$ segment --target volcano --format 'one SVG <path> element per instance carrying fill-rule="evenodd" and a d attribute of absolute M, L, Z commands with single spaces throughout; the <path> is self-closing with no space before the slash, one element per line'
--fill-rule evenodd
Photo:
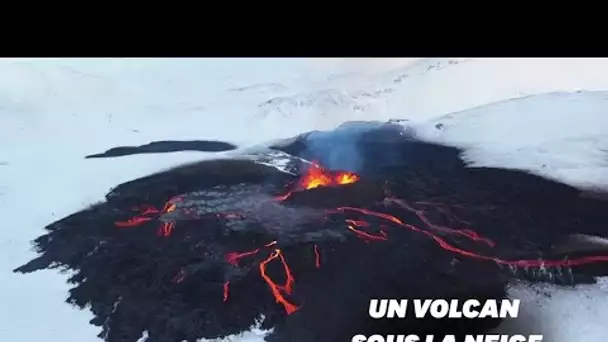
<path fill-rule="evenodd" d="M 519 171 L 494 168 L 466 168 L 456 148 L 417 141 L 402 126 L 390 123 L 358 123 L 323 132 L 309 132 L 290 139 L 270 143 L 267 147 L 185 165 L 118 185 L 107 194 L 106 200 L 49 225 L 45 234 L 34 241 L 39 256 L 14 271 L 24 273 L 47 269 L 73 271 L 68 303 L 91 310 L 94 324 L 102 329 L 99 337 L 108 342 L 137 342 L 145 332 L 149 342 L 173 342 L 222 337 L 243 332 L 263 316 L 263 328 L 274 328 L 267 341 L 346 341 L 356 334 L 453 334 L 459 336 L 484 332 L 499 325 L 498 319 L 373 319 L 368 316 L 369 299 L 380 298 L 503 299 L 510 282 L 547 282 L 565 286 L 595 282 L 597 276 L 608 274 L 607 234 L 608 202 L 568 186 Z M 142 146 L 141 153 L 179 152 L 181 143 L 172 141 L 165 148 L 162 141 Z M 111 157 L 138 153 L 138 147 L 128 147 L 128 153 L 101 153 L 89 157 Z M 206 150 L 207 143 L 184 142 L 184 149 Z M 219 143 L 211 150 L 226 150 L 234 145 Z M 281 168 L 273 165 L 278 156 L 287 162 Z"/>

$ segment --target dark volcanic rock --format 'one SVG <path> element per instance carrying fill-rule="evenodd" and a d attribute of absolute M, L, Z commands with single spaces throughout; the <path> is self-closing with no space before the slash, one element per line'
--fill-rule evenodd
<path fill-rule="evenodd" d="M 234 150 L 238 147 L 230 143 L 218 141 L 160 141 L 138 146 L 125 146 L 112 148 L 102 153 L 87 156 L 86 158 L 103 158 L 125 156 L 136 154 L 163 153 L 183 151 L 217 152 Z"/>
<path fill-rule="evenodd" d="M 513 278 L 569 285 L 593 281 L 595 276 L 606 274 L 608 257 L 602 243 L 589 244 L 588 235 L 607 236 L 608 201 L 580 197 L 579 190 L 521 172 L 491 168 L 467 169 L 454 148 L 422 143 L 400 134 L 394 125 L 385 132 L 377 123 L 366 130 L 364 125 L 346 126 L 332 132 L 315 132 L 276 144 L 271 148 L 316 161 L 330 169 L 355 172 L 361 181 L 348 185 L 295 192 L 284 201 L 278 201 L 300 178 L 250 160 L 213 160 L 190 164 L 121 184 L 108 194 L 106 201 L 53 223 L 34 243 L 40 256 L 15 270 L 25 273 L 48 268 L 74 270 L 68 302 L 94 312 L 92 323 L 100 327 L 102 338 L 109 342 L 136 342 L 146 330 L 150 342 L 177 342 L 224 336 L 246 330 L 263 314 L 265 327 L 275 327 L 268 341 L 347 341 L 355 334 L 479 334 L 497 325 L 499 320 L 371 319 L 367 314 L 370 298 L 417 298 L 500 299 L 506 296 L 506 287 Z M 287 304 L 278 302 L 268 279 L 279 285 L 274 289 Z M 299 309 L 289 315 L 285 313 L 290 304 Z M 160 143 L 156 150 L 168 150 Z"/>
<path fill-rule="evenodd" d="M 383 201 L 385 195 L 385 191 L 382 184 L 371 182 L 360 181 L 353 183 L 339 186 L 325 187 L 320 187 L 308 190 L 295 191 L 284 201 L 286 205 L 299 205 L 314 208 L 332 208 L 344 206 L 365 206 Z"/>

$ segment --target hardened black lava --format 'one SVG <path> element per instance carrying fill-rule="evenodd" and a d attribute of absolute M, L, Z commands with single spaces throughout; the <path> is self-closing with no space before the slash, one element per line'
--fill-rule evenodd
<path fill-rule="evenodd" d="M 302 180 L 312 165 L 291 157 L 293 175 L 249 159 L 206 160 L 121 184 L 109 193 L 105 201 L 49 225 L 46 234 L 34 241 L 39 257 L 15 270 L 23 273 L 52 268 L 74 271 L 68 302 L 94 312 L 93 324 L 102 328 L 99 336 L 108 342 L 135 342 L 147 331 L 147 342 L 176 342 L 221 337 L 246 331 L 263 315 L 263 328 L 275 327 L 267 341 L 348 341 L 354 334 L 470 334 L 486 332 L 499 324 L 497 319 L 370 319 L 367 312 L 370 298 L 505 299 L 508 284 L 514 280 L 541 281 L 565 285 L 594 282 L 596 276 L 608 274 L 608 255 L 599 244 L 591 246 L 582 235 L 607 236 L 608 202 L 582 196 L 577 189 L 522 172 L 492 168 L 466 168 L 455 148 L 424 143 L 403 135 L 396 126 L 375 124 L 343 127 L 329 132 L 311 132 L 270 147 L 316 163 L 325 176 L 340 184 L 302 188 Z M 179 150 L 174 141 L 165 152 Z M 156 144 L 155 152 L 163 152 L 163 144 Z"/>
<path fill-rule="evenodd" d="M 237 146 L 227 142 L 215 141 L 158 141 L 138 146 L 124 146 L 112 148 L 102 153 L 86 156 L 86 158 L 105 158 L 125 156 L 137 154 L 146 154 L 161 153 L 185 151 L 219 152 L 234 150 Z"/>

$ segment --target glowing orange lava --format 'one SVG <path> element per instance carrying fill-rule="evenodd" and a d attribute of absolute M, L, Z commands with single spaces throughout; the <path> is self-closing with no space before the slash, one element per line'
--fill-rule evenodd
<path fill-rule="evenodd" d="M 301 178 L 300 183 L 301 188 L 307 190 L 322 186 L 328 186 L 343 185 L 353 183 L 359 180 L 359 178 L 356 174 L 349 172 L 338 172 L 334 174 L 322 168 L 317 163 L 313 163 L 304 176 Z"/>
<path fill-rule="evenodd" d="M 134 227 L 139 225 L 145 222 L 152 220 L 154 218 L 148 217 L 137 216 L 125 221 L 119 221 L 115 222 L 115 226 L 122 228 L 127 227 Z"/>
<path fill-rule="evenodd" d="M 375 235 L 358 229 L 350 225 L 347 225 L 347 228 L 354 233 L 365 242 L 370 242 L 375 240 L 379 240 L 384 241 L 388 240 L 387 234 L 383 231 L 380 231 L 380 235 Z"/>
<path fill-rule="evenodd" d="M 289 295 L 293 291 L 292 287 L 295 280 L 292 275 L 289 267 L 280 249 L 275 249 L 275 251 L 266 259 L 260 263 L 259 267 L 261 276 L 266 282 L 270 288 L 272 293 L 275 298 L 276 302 L 283 305 L 288 315 L 293 313 L 299 309 L 297 306 L 291 303 L 283 296 L 282 291 Z M 284 285 L 279 285 L 274 282 L 271 277 L 267 275 L 266 270 L 267 264 L 269 263 L 278 257 L 283 265 L 286 277 L 286 281 Z"/>
<path fill-rule="evenodd" d="M 335 182 L 338 184 L 348 184 L 353 183 L 359 180 L 359 176 L 353 173 L 345 172 L 340 172 L 335 178 Z"/>
<path fill-rule="evenodd" d="M 158 235 L 163 237 L 167 237 L 170 236 L 172 231 L 175 226 L 175 222 L 166 222 L 159 228 Z"/>
<path fill-rule="evenodd" d="M 176 202 L 182 201 L 182 197 L 173 197 L 166 202 L 162 210 L 160 210 L 150 205 L 144 205 L 139 208 L 141 213 L 125 221 L 117 221 L 114 223 L 116 227 L 122 228 L 139 226 L 144 223 L 152 220 L 163 214 L 172 212 L 176 210 Z M 175 222 L 163 222 L 158 229 L 158 235 L 164 237 L 170 236 L 175 226 Z"/>
<path fill-rule="evenodd" d="M 344 219 L 344 228 L 365 243 L 380 242 L 389 240 L 390 227 L 400 227 L 425 235 L 447 251 L 474 259 L 485 260 L 501 265 L 510 265 L 520 267 L 550 267 L 554 266 L 571 267 L 596 262 L 608 262 L 608 256 L 592 256 L 567 260 L 504 260 L 490 254 L 481 254 L 455 246 L 444 236 L 461 236 L 477 243 L 482 243 L 492 248 L 496 246 L 495 242 L 467 228 L 468 222 L 460 219 L 451 213 L 448 207 L 458 207 L 454 205 L 447 205 L 429 202 L 415 202 L 416 206 L 411 205 L 401 198 L 386 197 L 383 205 L 395 205 L 414 215 L 418 220 L 424 224 L 424 228 L 407 223 L 402 219 L 387 213 L 356 207 L 340 207 L 327 211 L 327 214 L 356 215 L 357 219 Z M 263 253 L 263 257 L 256 257 L 250 265 L 259 267 L 259 274 L 268 286 L 276 302 L 282 305 L 289 316 L 300 308 L 287 298 L 294 290 L 295 279 L 282 250 L 278 248 L 276 240 L 249 251 L 225 253 L 226 262 L 238 267 L 241 259 Z M 336 186 L 354 183 L 361 179 L 358 175 L 348 172 L 329 172 L 314 162 L 292 190 L 276 199 L 281 201 L 287 199 L 292 193 L 322 187 Z M 163 214 L 176 211 L 176 204 L 182 197 L 175 197 L 168 200 L 162 209 L 145 204 L 136 209 L 141 213 L 127 220 L 114 222 L 117 227 L 133 227 L 158 218 Z M 437 212 L 442 213 L 449 221 L 464 226 L 454 228 L 432 222 L 426 206 L 436 208 Z M 284 284 L 277 283 L 267 272 L 268 265 L 277 259 L 281 263 L 285 280 Z M 175 222 L 163 222 L 158 229 L 158 236 L 169 237 L 175 226 Z M 242 214 L 228 212 L 215 213 L 217 218 L 227 220 L 244 219 Z M 319 247 L 315 244 L 313 250 L 315 260 L 314 265 L 317 270 L 321 265 Z M 223 302 L 228 301 L 230 281 L 224 281 L 223 286 Z M 187 277 L 186 273 L 183 269 L 172 279 L 176 283 L 180 283 Z M 384 223 L 379 225 L 379 230 L 374 230 L 372 224 L 364 219 L 379 219 Z"/>
<path fill-rule="evenodd" d="M 259 264 L 259 271 L 261 276 L 269 287 L 277 303 L 279 303 L 283 305 L 288 315 L 298 310 L 297 306 L 290 302 L 285 298 L 284 294 L 288 295 L 292 293 L 295 280 L 288 264 L 280 249 L 274 249 L 274 251 L 264 260 Z M 277 258 L 281 261 L 286 279 L 285 284 L 281 285 L 277 284 L 266 272 L 267 266 L 269 263 Z M 233 265 L 238 266 L 239 260 L 245 257 L 255 255 L 261 251 L 261 247 L 251 251 L 236 253 L 238 252 L 233 252 L 226 254 L 226 260 Z M 227 300 L 229 293 L 229 281 L 224 283 L 224 301 Z M 267 248 L 275 246 L 277 242 L 273 241 L 263 246 Z"/>
<path fill-rule="evenodd" d="M 313 189 L 319 187 L 325 187 L 343 185 L 354 183 L 358 181 L 360 177 L 354 173 L 348 172 L 337 172 L 333 173 L 324 169 L 316 163 L 312 163 L 304 175 L 300 179 L 297 187 L 288 193 L 275 197 L 279 201 L 283 201 L 290 197 L 293 192 Z"/>
<path fill-rule="evenodd" d="M 307 190 L 321 186 L 328 186 L 332 184 L 332 179 L 330 175 L 317 164 L 312 164 L 300 181 L 300 184 L 302 188 Z"/>

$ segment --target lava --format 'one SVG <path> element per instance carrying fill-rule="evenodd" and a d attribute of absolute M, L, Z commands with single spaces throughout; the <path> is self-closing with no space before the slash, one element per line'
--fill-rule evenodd
<path fill-rule="evenodd" d="M 474 241 L 479 241 L 485 243 L 491 247 L 495 247 L 495 242 L 487 238 L 481 237 L 475 232 L 469 229 L 456 229 L 447 227 L 440 225 L 435 224 L 430 221 L 423 210 L 418 210 L 413 208 L 409 205 L 404 200 L 396 198 L 389 197 L 385 201 L 394 203 L 409 211 L 414 213 L 418 218 L 431 228 L 436 230 L 465 236 L 469 238 Z M 445 214 L 445 209 L 442 208 L 442 210 Z"/>
<path fill-rule="evenodd" d="M 137 216 L 135 217 L 130 219 L 126 221 L 119 221 L 115 222 L 115 225 L 122 228 L 127 227 L 134 227 L 139 225 L 145 222 L 147 222 L 153 219 L 154 218 L 149 217 Z"/>
<path fill-rule="evenodd" d="M 138 210 L 142 212 L 139 214 L 125 221 L 115 221 L 115 226 L 122 228 L 129 227 L 133 227 L 138 226 L 144 223 L 154 219 L 155 217 L 154 215 L 160 214 L 161 211 L 155 207 L 150 205 L 143 205 L 138 208 L 134 208 L 134 210 Z"/>
<path fill-rule="evenodd" d="M 331 186 L 336 186 L 350 184 L 359 181 L 359 176 L 353 173 L 344 171 L 336 172 L 332 172 L 324 169 L 316 163 L 313 162 L 304 175 L 300 179 L 296 188 L 283 195 L 278 196 L 276 199 L 280 201 L 286 200 L 293 192 L 308 190 L 324 186 L 326 187 Z"/>
<path fill-rule="evenodd" d="M 300 188 L 308 190 L 322 186 L 333 186 L 349 184 L 353 183 L 359 180 L 359 176 L 353 173 L 341 171 L 339 172 L 331 172 L 324 169 L 316 163 L 312 163 L 311 167 L 307 171 L 300 181 Z"/>
<path fill-rule="evenodd" d="M 405 228 L 416 233 L 424 234 L 445 250 L 465 257 L 493 262 L 499 265 L 522 267 L 567 267 L 578 266 L 590 263 L 608 261 L 608 256 L 591 256 L 568 260 L 505 260 L 492 255 L 487 255 L 457 247 L 448 241 L 447 237 L 451 235 L 464 237 L 476 243 L 484 244 L 492 248 L 496 246 L 495 242 L 468 228 L 469 223 L 452 214 L 448 207 L 463 207 L 429 202 L 415 202 L 418 206 L 435 208 L 451 222 L 455 222 L 462 227 L 450 227 L 432 222 L 427 209 L 417 209 L 401 198 L 385 197 L 384 206 L 395 205 L 415 215 L 424 225 L 425 229 L 406 222 L 402 219 L 387 213 L 356 207 L 339 207 L 325 211 L 327 215 L 340 214 L 357 214 L 357 219 L 350 218 L 344 219 L 344 228 L 366 243 L 388 241 L 390 226 Z M 294 290 L 295 278 L 290 268 L 283 251 L 277 247 L 277 241 L 272 241 L 261 247 L 243 252 L 229 252 L 224 255 L 226 262 L 239 268 L 241 259 L 267 252 L 264 257 L 255 258 L 250 266 L 257 265 L 261 277 L 267 285 L 276 302 L 282 305 L 289 316 L 300 308 L 287 298 Z M 346 172 L 329 172 L 314 162 L 297 183 L 288 185 L 292 189 L 285 194 L 276 198 L 279 202 L 286 199 L 295 191 L 306 191 L 320 187 L 337 186 L 356 182 L 360 179 L 357 174 Z M 139 208 L 140 213 L 128 220 L 115 222 L 116 227 L 133 227 L 158 218 L 162 215 L 176 210 L 176 204 L 182 197 L 175 197 L 168 200 L 160 211 L 155 206 L 144 205 Z M 281 263 L 285 280 L 284 284 L 279 284 L 267 272 L 268 265 L 277 260 Z M 165 222 L 159 227 L 158 236 L 169 237 L 175 226 L 176 222 Z M 240 213 L 220 212 L 214 215 L 219 219 L 245 219 Z M 319 249 L 316 243 L 313 247 L 315 261 L 314 265 L 318 270 L 321 265 Z M 224 281 L 223 286 L 223 302 L 228 301 L 230 281 Z M 379 230 L 371 231 L 374 226 L 366 218 L 379 219 L 387 224 L 379 224 Z M 181 270 L 174 279 L 177 284 L 186 278 L 185 270 Z M 436 235 L 442 232 L 442 236 Z"/>
<path fill-rule="evenodd" d="M 359 176 L 355 174 L 347 172 L 340 172 L 335 178 L 335 182 L 338 184 L 348 184 L 353 183 L 359 180 Z"/>
<path fill-rule="evenodd" d="M 358 212 L 365 215 L 378 217 L 386 220 L 390 221 L 399 225 L 405 225 L 402 221 L 396 217 L 391 215 L 370 210 L 362 208 L 350 207 L 339 207 L 335 209 L 327 212 L 330 213 L 341 213 L 345 212 L 350 211 Z"/>
<path fill-rule="evenodd" d="M 235 266 L 238 266 L 239 260 L 244 257 L 257 254 L 260 250 L 259 248 L 254 250 L 241 253 L 233 252 L 226 254 L 226 260 L 231 264 Z"/>
<path fill-rule="evenodd" d="M 261 249 L 262 248 L 257 248 L 257 249 L 250 251 L 239 253 L 235 252 L 231 252 L 227 254 L 226 255 L 226 259 L 229 263 L 233 265 L 238 266 L 239 260 L 244 257 L 257 254 Z M 270 247 L 274 246 L 278 242 L 274 241 L 273 241 L 263 246 L 266 247 Z"/>
<path fill-rule="evenodd" d="M 328 186 L 332 185 L 333 181 L 331 175 L 323 169 L 317 164 L 313 163 L 306 173 L 300 181 L 300 187 L 307 190 L 322 186 Z"/>
<path fill-rule="evenodd" d="M 164 237 L 169 237 L 172 231 L 175 226 L 175 222 L 166 222 L 159 228 L 158 235 Z"/>
<path fill-rule="evenodd" d="M 294 280 L 289 267 L 280 249 L 276 249 L 270 256 L 260 263 L 259 268 L 261 276 L 266 282 L 270 288 L 277 303 L 279 303 L 283 305 L 288 315 L 293 313 L 299 309 L 297 306 L 291 303 L 284 297 L 282 293 L 291 294 Z M 277 258 L 278 257 L 283 265 L 286 277 L 286 281 L 284 285 L 277 285 L 270 276 L 268 276 L 266 272 L 267 264 Z"/>
<path fill-rule="evenodd" d="M 359 227 L 367 227 L 371 225 L 368 222 L 360 220 L 357 220 L 347 219 L 346 222 L 352 225 Z"/>
<path fill-rule="evenodd" d="M 288 315 L 291 314 L 299 309 L 296 305 L 288 301 L 283 294 L 284 293 L 288 295 L 292 293 L 295 280 L 293 276 L 290 268 L 281 250 L 279 249 L 275 249 L 267 257 L 267 258 L 259 263 L 259 272 L 262 278 L 268 285 L 277 303 L 279 303 L 283 305 Z M 266 273 L 267 265 L 277 258 L 281 261 L 286 279 L 285 284 L 281 285 L 278 284 Z M 238 266 L 240 259 L 249 256 L 255 255 L 260 252 L 262 248 L 258 248 L 250 251 L 238 253 L 233 251 L 225 255 L 226 259 L 232 265 Z M 230 281 L 224 282 L 224 301 L 226 301 L 228 297 Z M 275 246 L 277 242 L 273 241 L 263 246 L 267 248 Z M 316 248 L 315 244 L 315 253 L 318 253 Z"/>
<path fill-rule="evenodd" d="M 229 293 L 229 289 L 230 281 L 226 281 L 223 285 L 223 300 L 225 303 L 228 299 Z"/>
<path fill-rule="evenodd" d="M 348 225 L 348 229 L 352 231 L 365 242 L 369 242 L 375 240 L 381 240 L 385 241 L 388 240 L 387 235 L 384 231 L 379 232 L 382 234 L 378 235 L 374 235 L 357 229 L 352 226 Z"/>
<path fill-rule="evenodd" d="M 346 207 L 340 207 L 333 212 L 346 212 L 351 211 L 384 219 L 398 225 L 409 229 L 415 232 L 424 234 L 435 241 L 441 248 L 459 255 L 475 259 L 492 261 L 500 265 L 522 267 L 568 267 L 579 266 L 591 263 L 608 261 L 608 256 L 590 256 L 566 260 L 553 260 L 533 259 L 507 260 L 492 256 L 480 254 L 454 246 L 442 238 L 436 235 L 431 232 L 403 222 L 399 219 L 391 215 L 362 208 Z M 466 233 L 461 235 L 468 237 L 474 241 L 487 243 L 486 239 L 480 239 L 477 234 L 468 234 Z M 385 240 L 383 239 L 375 238 L 374 240 Z M 352 230 L 352 226 L 347 227 Z M 450 228 L 449 232 L 453 232 Z"/>
<path fill-rule="evenodd" d="M 124 228 L 125 227 L 133 227 L 138 226 L 144 223 L 158 218 L 163 214 L 172 212 L 176 210 L 176 202 L 182 201 L 182 198 L 178 196 L 171 198 L 166 202 L 161 210 L 151 205 L 142 205 L 139 209 L 141 213 L 125 221 L 117 221 L 114 223 L 116 227 Z M 160 225 L 157 235 L 164 237 L 170 236 L 175 226 L 175 222 L 165 222 Z"/>
<path fill-rule="evenodd" d="M 366 227 L 370 225 L 367 222 L 348 219 L 344 221 L 346 221 L 348 229 L 356 234 L 360 238 L 364 241 L 368 242 L 376 240 L 385 241 L 389 238 L 385 231 L 380 230 L 380 235 L 376 235 L 366 232 L 354 227 Z"/>

